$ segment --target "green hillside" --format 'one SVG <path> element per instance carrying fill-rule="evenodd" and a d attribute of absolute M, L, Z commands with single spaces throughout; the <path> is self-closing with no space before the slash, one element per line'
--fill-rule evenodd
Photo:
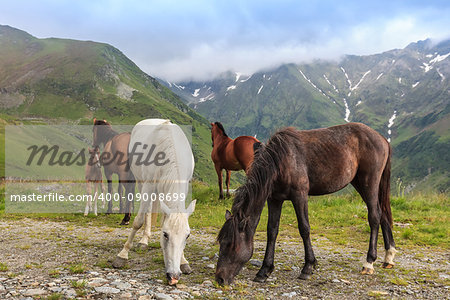
<path fill-rule="evenodd" d="M 207 121 L 186 105 L 176 95 L 153 78 L 143 72 L 130 60 L 117 49 L 107 44 L 85 41 L 78 41 L 52 38 L 48 39 L 38 39 L 23 31 L 6 26 L 0 26 L 0 106 L 2 123 L 31 124 L 35 123 L 48 124 L 62 123 L 67 124 L 91 124 L 94 117 L 108 120 L 111 124 L 134 124 L 143 119 L 152 118 L 166 118 L 177 124 L 184 125 L 192 125 L 193 139 L 193 149 L 196 161 L 195 178 L 208 182 L 216 182 L 216 177 L 210 158 L 210 132 Z M 4 151 L 1 152 L 0 160 L 4 159 Z"/>

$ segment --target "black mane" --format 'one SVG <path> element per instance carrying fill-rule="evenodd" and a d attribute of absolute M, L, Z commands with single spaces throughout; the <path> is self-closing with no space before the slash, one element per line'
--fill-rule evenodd
<path fill-rule="evenodd" d="M 237 189 L 232 208 L 232 216 L 224 225 L 218 235 L 218 241 L 231 239 L 232 245 L 234 242 L 234 236 L 236 231 L 249 230 L 248 222 L 250 214 L 262 210 L 267 199 L 272 193 L 274 183 L 281 173 L 283 166 L 283 162 L 290 151 L 289 148 L 292 142 L 291 138 L 295 135 L 295 128 L 286 128 L 275 133 L 269 140 L 266 146 L 261 146 L 257 151 L 245 184 Z"/>
<path fill-rule="evenodd" d="M 217 125 L 221 131 L 222 131 L 224 136 L 228 137 L 228 135 L 227 135 L 223 126 L 220 122 L 215 122 L 215 125 Z"/>

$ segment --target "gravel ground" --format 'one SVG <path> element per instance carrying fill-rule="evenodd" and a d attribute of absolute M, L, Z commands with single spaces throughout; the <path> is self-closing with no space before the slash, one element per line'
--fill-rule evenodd
<path fill-rule="evenodd" d="M 210 228 L 192 231 L 186 250 L 186 255 L 194 272 L 189 275 L 184 275 L 176 287 L 169 287 L 165 281 L 162 253 L 158 243 L 159 232 L 152 236 L 149 251 L 131 251 L 129 264 L 126 268 L 118 270 L 111 268 L 110 260 L 119 252 L 128 235 L 130 228 L 93 227 L 89 228 L 67 222 L 41 221 L 29 219 L 0 221 L 0 262 L 8 267 L 0 273 L 0 299 L 64 299 L 68 298 L 89 299 L 175 299 L 198 298 L 301 299 L 422 299 L 450 299 L 450 253 L 442 249 L 417 248 L 399 249 L 396 259 L 397 266 L 391 270 L 380 269 L 380 264 L 384 251 L 379 250 L 379 258 L 374 275 L 359 275 L 367 244 L 354 248 L 334 244 L 324 237 L 312 238 L 313 245 L 319 264 L 311 280 L 305 281 L 297 280 L 303 260 L 303 246 L 297 239 L 298 233 L 281 235 L 277 243 L 275 271 L 264 285 L 252 281 L 264 254 L 265 233 L 257 233 L 254 256 L 238 277 L 234 285 L 223 288 L 214 284 L 214 273 L 218 247 L 215 240 L 218 229 Z"/>

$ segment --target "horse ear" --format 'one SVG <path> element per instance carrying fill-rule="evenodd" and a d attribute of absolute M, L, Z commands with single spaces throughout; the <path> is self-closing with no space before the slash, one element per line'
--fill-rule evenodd
<path fill-rule="evenodd" d="M 188 217 L 189 216 L 194 212 L 196 203 L 196 199 L 195 199 L 192 201 L 191 202 L 186 210 L 186 212 L 188 213 Z"/>
<path fill-rule="evenodd" d="M 171 212 L 170 208 L 162 201 L 160 201 L 160 207 L 163 213 L 167 215 L 169 215 Z"/>
<path fill-rule="evenodd" d="M 228 210 L 226 210 L 225 217 L 226 220 L 229 220 L 230 219 L 232 215 L 230 211 Z"/>

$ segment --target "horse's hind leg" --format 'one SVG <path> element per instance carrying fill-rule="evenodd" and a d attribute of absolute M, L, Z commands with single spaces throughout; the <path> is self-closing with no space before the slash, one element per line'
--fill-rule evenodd
<path fill-rule="evenodd" d="M 383 236 L 385 248 L 386 251 L 384 260 L 382 266 L 384 268 L 390 269 L 391 268 L 395 265 L 393 261 L 395 254 L 397 251 L 395 248 L 395 243 L 394 241 L 391 227 L 388 221 L 383 218 L 381 220 L 381 225 Z"/>
<path fill-rule="evenodd" d="M 142 250 L 146 250 L 148 247 L 148 241 L 151 235 L 151 224 L 152 214 L 150 211 L 145 214 L 144 228 L 144 232 L 143 236 L 139 242 L 137 247 Z"/>
<path fill-rule="evenodd" d="M 227 191 L 226 196 L 227 198 L 230 197 L 229 188 L 230 182 L 231 172 L 230 170 L 226 170 L 226 183 Z"/>
<path fill-rule="evenodd" d="M 222 169 L 217 165 L 215 165 L 216 172 L 218 177 L 219 193 L 219 199 L 223 199 L 224 198 L 223 194 L 222 179 Z"/>
<path fill-rule="evenodd" d="M 283 201 L 279 201 L 272 199 L 268 200 L 269 217 L 267 227 L 267 242 L 265 254 L 262 267 L 255 276 L 254 281 L 259 282 L 265 282 L 270 275 L 274 269 L 274 257 L 276 240 L 278 233 L 280 218 L 282 207 Z"/>
<path fill-rule="evenodd" d="M 303 241 L 305 254 L 305 263 L 300 275 L 299 278 L 305 280 L 310 278 L 313 272 L 313 269 L 316 264 L 316 259 L 313 251 L 311 242 L 310 237 L 310 228 L 308 215 L 308 211 L 307 192 L 303 191 L 305 192 L 300 192 L 293 197 L 292 201 L 296 214 L 299 226 L 299 230 Z"/>
<path fill-rule="evenodd" d="M 359 178 L 358 175 L 352 183 L 361 196 L 365 202 L 367 206 L 368 212 L 368 220 L 370 228 L 370 234 L 369 249 L 367 254 L 366 261 L 363 265 L 362 269 L 361 274 L 374 274 L 373 262 L 377 259 L 377 245 L 378 235 L 381 219 L 381 210 L 378 204 L 378 185 L 369 183 L 378 182 L 377 180 L 372 180 L 368 177 Z"/>

